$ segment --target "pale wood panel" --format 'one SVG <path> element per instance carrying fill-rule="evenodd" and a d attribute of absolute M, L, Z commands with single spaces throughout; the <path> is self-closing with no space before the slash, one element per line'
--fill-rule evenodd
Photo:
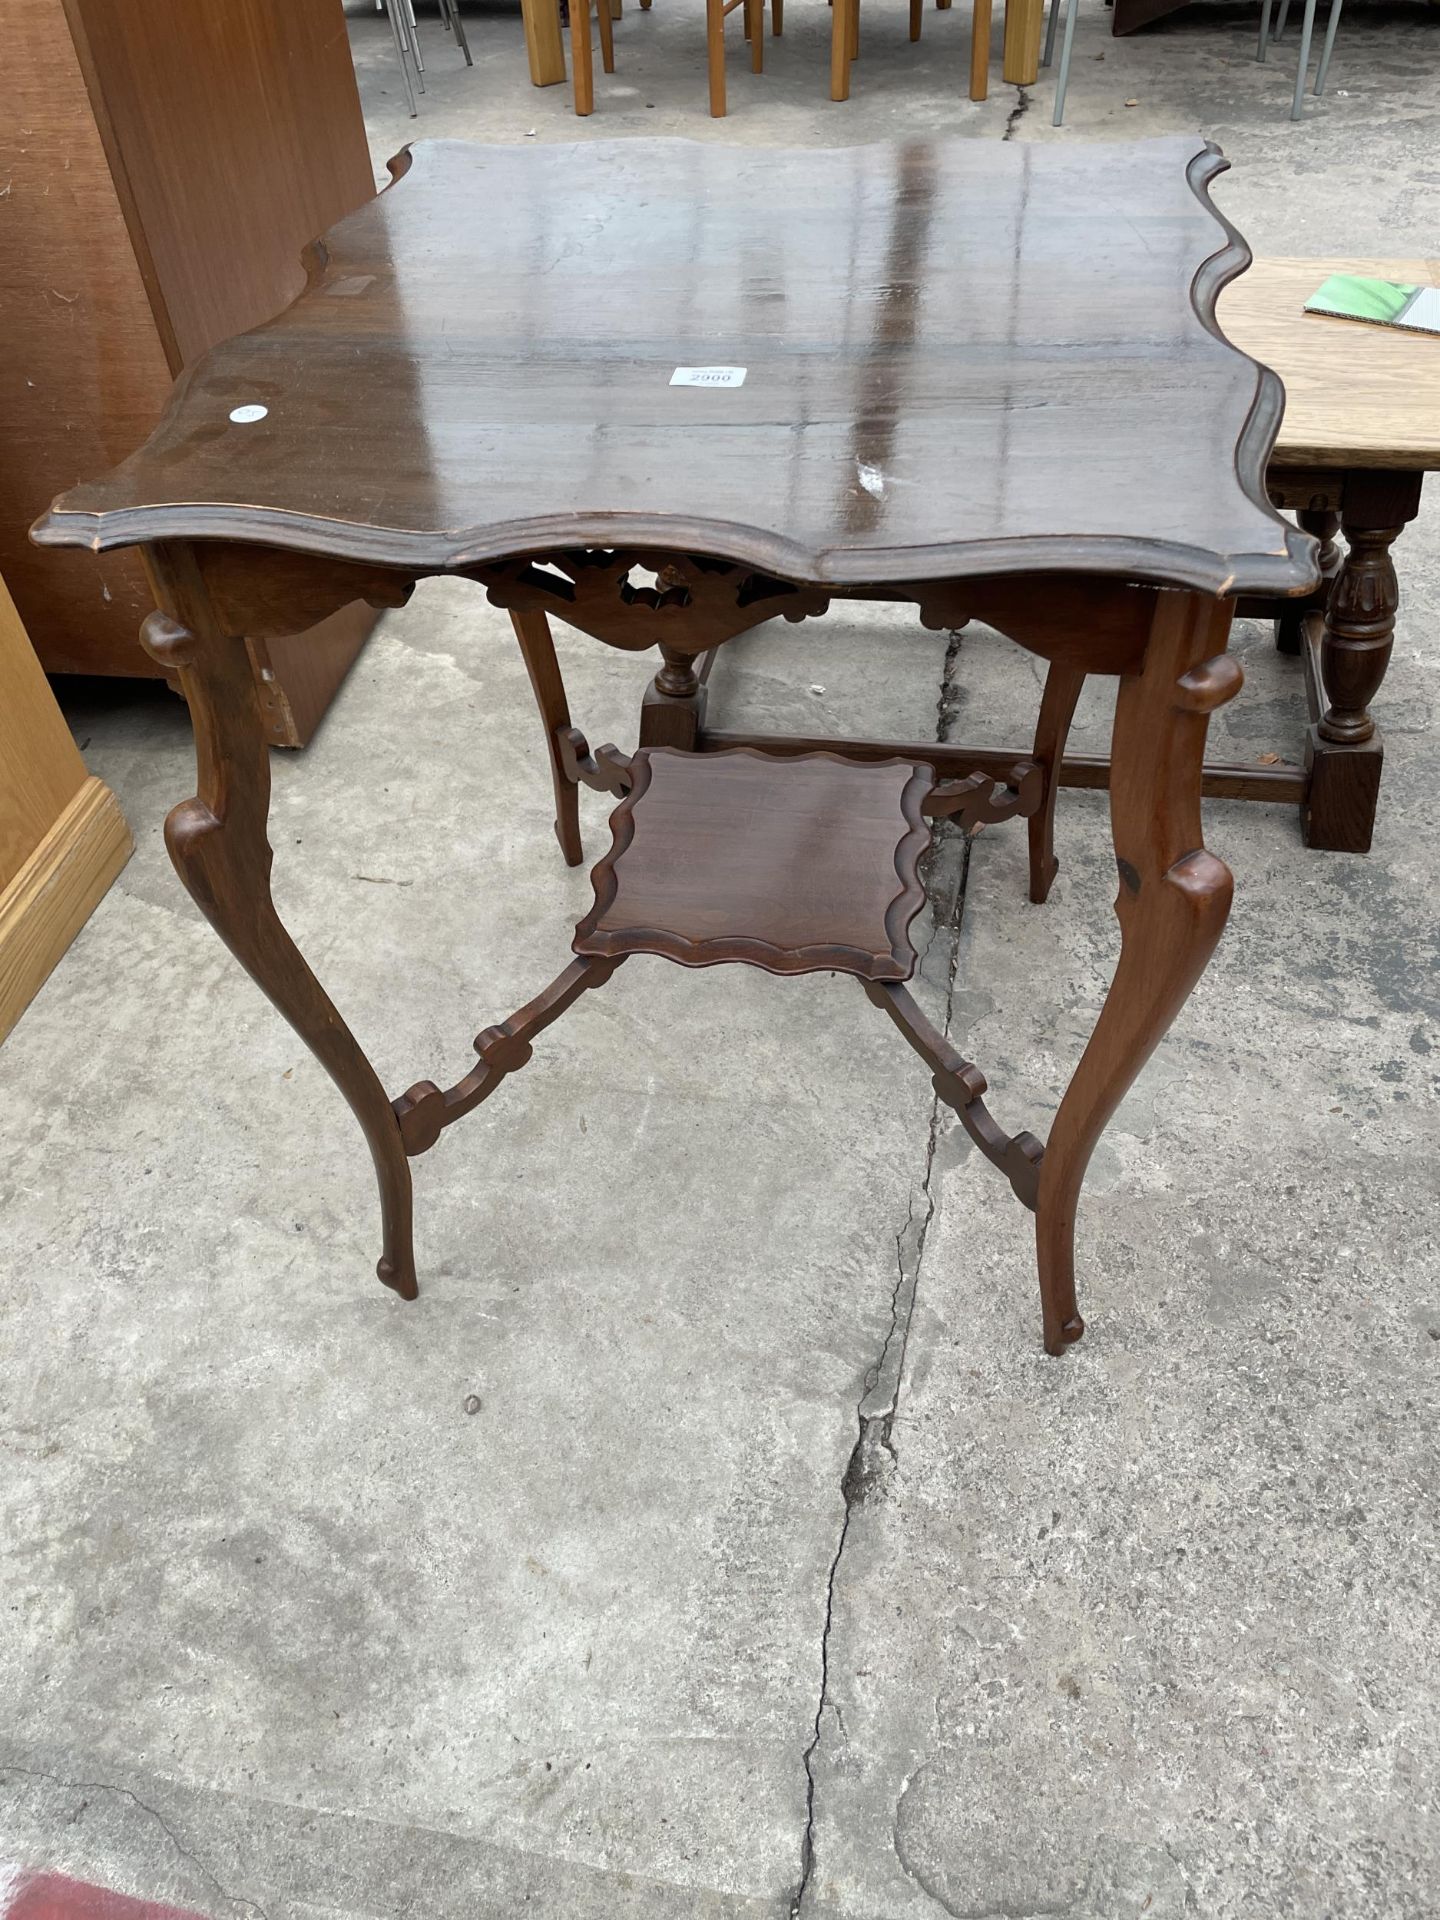
<path fill-rule="evenodd" d="M 88 776 L 17 875 L 0 893 L 0 1041 L 4 1038 L 49 975 L 129 857 L 134 843 L 113 794 L 98 778 Z"/>
<path fill-rule="evenodd" d="M 1440 468 L 1440 338 L 1305 313 L 1304 304 L 1330 273 L 1351 273 L 1399 281 L 1440 284 L 1440 260 L 1260 259 L 1221 295 L 1217 318 L 1229 339 L 1280 374 L 1287 391 L 1286 407 L 1271 466 L 1360 466 L 1407 470 Z"/>
<path fill-rule="evenodd" d="M 85 769 L 6 588 L 0 578 L 0 889 L 14 878 L 87 778 Z"/>
<path fill-rule="evenodd" d="M 99 779 L 88 776 L 4 584 L 0 579 L 0 1040 L 5 1036 L 79 930 L 132 850 L 131 836 L 112 794 Z"/>

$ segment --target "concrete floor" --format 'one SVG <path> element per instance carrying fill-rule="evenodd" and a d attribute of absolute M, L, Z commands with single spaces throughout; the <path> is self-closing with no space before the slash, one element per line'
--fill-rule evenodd
<path fill-rule="evenodd" d="M 1381 709 L 1389 746 L 1376 847 L 1368 858 L 1306 853 L 1288 811 L 1213 804 L 1206 832 L 1239 881 L 1218 959 L 1101 1145 L 1080 1218 L 1086 1341 L 1059 1363 L 1041 1353 L 1028 1223 L 891 1031 L 845 982 L 636 964 L 539 1043 L 534 1064 L 418 1166 L 423 1298 L 405 1307 L 373 1282 L 377 1221 L 365 1153 L 327 1081 L 205 928 L 167 869 L 160 820 L 191 783 L 186 715 L 164 692 L 71 696 L 75 730 L 135 825 L 137 856 L 0 1054 L 6 1286 L 0 1290 L 0 1853 L 220 1916 L 695 1916 L 697 1920 L 971 1920 L 1431 1916 L 1440 1908 L 1434 1435 L 1440 1422 L 1436 967 L 1440 520 L 1433 503 L 1401 544 L 1406 601 Z M 705 119 L 699 15 L 631 3 L 591 121 L 528 86 L 514 11 L 471 9 L 472 73 L 422 13 L 432 82 L 416 124 L 404 117 L 383 24 L 357 5 L 351 24 L 377 159 L 414 134 L 555 140 L 663 130 L 744 141 L 825 143 L 935 127 L 982 139 L 1078 139 L 1203 126 L 1237 161 L 1218 195 L 1257 245 L 1279 252 L 1435 252 L 1437 20 L 1397 6 L 1346 11 L 1329 96 L 1296 128 L 1285 119 L 1292 55 L 1254 66 L 1251 9 L 1196 8 L 1127 43 L 1083 8 L 1067 130 L 1048 128 L 1049 85 L 962 99 L 968 24 L 959 1 L 909 47 L 900 8 L 870 8 L 850 106 L 825 98 L 825 7 L 795 3 L 763 79 L 734 62 L 730 119 Z M 391 1087 L 462 1069 L 471 1034 L 551 976 L 589 888 L 557 860 L 538 733 L 506 623 L 474 590 L 433 583 L 382 624 L 311 750 L 275 761 L 280 903 Z M 1021 834 L 997 829 L 937 860 L 921 993 L 990 1076 L 1002 1118 L 1043 1131 L 1096 1008 L 1116 947 L 1104 797 L 1061 803 L 1061 877 L 1047 909 L 1024 903 Z M 717 711 L 737 724 L 1023 740 L 1037 697 L 1032 665 L 983 629 L 952 643 L 870 608 L 736 642 L 713 683 Z M 1236 630 L 1248 684 L 1212 736 L 1225 759 L 1299 751 L 1300 671 L 1256 625 Z M 632 738 L 640 663 L 566 641 L 575 711 L 594 737 Z M 1077 744 L 1104 742 L 1098 693 Z"/>

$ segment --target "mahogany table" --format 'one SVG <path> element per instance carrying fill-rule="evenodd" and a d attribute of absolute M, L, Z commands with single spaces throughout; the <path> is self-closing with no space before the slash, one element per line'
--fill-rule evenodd
<path fill-rule="evenodd" d="M 530 1039 L 631 953 L 851 973 L 933 1069 L 936 1086 L 1035 1216 L 1045 1344 L 1054 1353 L 1079 1336 L 1072 1231 L 1084 1171 L 1104 1125 L 1202 971 L 1228 916 L 1232 875 L 1202 844 L 1200 804 L 1207 719 L 1242 683 L 1225 647 L 1237 595 L 1304 595 L 1318 583 L 1314 540 L 1273 511 L 1263 480 L 1283 401 L 1278 379 L 1226 343 L 1213 320 L 1217 294 L 1249 256 L 1207 197 L 1222 156 L 1194 139 L 1054 148 L 918 139 L 835 151 L 776 152 L 654 140 L 517 149 L 428 142 L 393 165 L 397 183 L 313 248 L 307 291 L 274 322 L 217 348 L 185 376 L 152 438 L 106 478 L 66 494 L 34 530 L 42 545 L 141 546 L 159 601 L 144 644 L 181 677 L 196 724 L 199 789 L 166 822 L 171 858 L 202 911 L 334 1078 L 368 1138 L 383 1201 L 381 1279 L 413 1297 L 410 1160 L 530 1057 Z M 622 798 L 571 964 L 522 1012 L 479 1035 L 479 1064 L 448 1090 L 423 1080 L 393 1101 L 278 917 L 271 895 L 265 736 L 242 635 L 295 632 L 357 596 L 392 606 L 430 574 L 466 576 L 519 616 L 533 676 L 545 680 L 548 612 L 613 647 L 662 655 L 633 759 L 560 729 L 556 762 Z M 1119 675 L 1110 795 L 1122 947 L 1113 983 L 1045 1144 L 1005 1133 L 983 1106 L 984 1078 L 924 1023 L 904 986 L 926 818 L 1027 816 L 1039 845 L 1068 710 L 1084 673 Z M 978 615 L 1051 664 L 1033 759 L 1019 766 L 928 764 L 832 741 L 819 756 L 775 740 L 725 756 L 693 755 L 697 658 L 777 613 L 799 622 L 844 596 L 910 601 L 935 629 Z"/>

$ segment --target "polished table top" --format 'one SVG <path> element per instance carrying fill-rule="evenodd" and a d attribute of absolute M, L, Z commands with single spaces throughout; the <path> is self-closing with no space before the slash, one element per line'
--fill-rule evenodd
<path fill-rule="evenodd" d="M 1305 302 L 1331 273 L 1359 274 L 1405 283 L 1440 284 L 1440 260 L 1317 259 L 1261 258 L 1220 297 L 1219 320 L 1234 343 L 1272 366 L 1283 380 L 1287 401 L 1273 459 L 1290 467 L 1369 467 L 1400 471 L 1440 470 L 1440 339 L 1397 328 L 1387 328 L 1303 312 Z"/>
<path fill-rule="evenodd" d="M 1209 203 L 1207 182 L 1225 164 L 1214 148 L 1188 136 L 1118 145 L 1041 146 L 921 139 L 834 150 L 775 151 L 664 139 L 517 147 L 422 142 L 392 185 L 313 248 L 308 290 L 270 324 L 218 347 L 186 374 L 151 441 L 105 479 L 75 488 L 35 530 L 41 543 L 105 547 L 168 539 L 231 539 L 430 572 L 566 545 L 653 545 L 740 561 L 812 586 L 1067 569 L 1219 592 L 1298 592 L 1312 584 L 1311 547 L 1268 507 L 1263 476 L 1282 407 L 1278 381 L 1223 340 L 1212 322 L 1217 292 L 1248 256 Z M 677 367 L 744 367 L 742 386 L 671 385 Z"/>

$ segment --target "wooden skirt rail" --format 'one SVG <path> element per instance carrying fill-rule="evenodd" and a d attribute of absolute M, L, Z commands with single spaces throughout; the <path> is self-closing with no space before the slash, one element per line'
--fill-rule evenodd
<path fill-rule="evenodd" d="M 697 749 L 708 752 L 744 748 L 789 756 L 827 751 L 866 761 L 899 758 L 923 761 L 948 777 L 983 771 L 1001 779 L 1012 766 L 1028 757 L 1031 748 L 1002 750 L 932 742 L 856 740 L 821 736 L 779 736 L 703 728 L 696 741 Z M 1306 773 L 1299 764 L 1282 762 L 1271 765 L 1205 763 L 1201 788 L 1204 797 L 1298 804 L 1305 798 Z M 1108 757 L 1067 753 L 1061 762 L 1058 784 L 1064 788 L 1108 790 L 1112 771 Z"/>

